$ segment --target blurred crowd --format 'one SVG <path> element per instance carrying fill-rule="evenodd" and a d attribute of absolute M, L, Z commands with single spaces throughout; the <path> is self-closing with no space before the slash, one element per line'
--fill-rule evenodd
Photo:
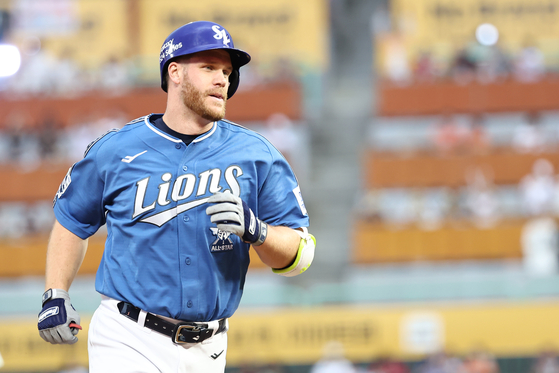
<path fill-rule="evenodd" d="M 516 53 L 508 52 L 498 44 L 490 45 L 483 45 L 474 40 L 461 47 L 449 58 L 444 59 L 436 58 L 432 52 L 427 50 L 420 52 L 416 58 L 410 59 L 398 35 L 385 36 L 387 54 L 384 68 L 385 76 L 388 80 L 398 84 L 427 83 L 448 79 L 459 84 L 467 84 L 471 82 L 478 82 L 484 84 L 502 82 L 511 79 L 524 83 L 533 83 L 541 80 L 550 75 L 558 74 L 559 66 L 554 66 L 547 61 L 543 53 L 537 45 L 528 40 Z"/>
<path fill-rule="evenodd" d="M 426 355 L 424 359 L 417 361 L 403 361 L 389 357 L 380 357 L 369 363 L 355 363 L 351 361 L 344 355 L 343 346 L 336 342 L 329 342 L 324 347 L 323 356 L 310 368 L 309 373 L 504 373 L 508 371 L 531 373 L 559 373 L 559 359 L 554 349 L 546 349 L 536 357 L 515 362 L 501 363 L 487 349 L 479 348 L 472 351 L 464 356 L 443 352 L 437 352 Z M 287 373 L 291 370 L 279 364 L 260 366 L 246 366 L 240 368 L 239 373 Z"/>
<path fill-rule="evenodd" d="M 428 125 L 416 124 L 423 132 L 414 129 L 409 131 L 415 139 L 415 148 L 405 139 L 377 134 L 376 140 L 371 142 L 370 149 L 384 155 L 388 151 L 380 144 L 393 143 L 388 152 L 398 159 L 404 160 L 419 155 L 427 159 L 454 159 L 460 166 L 465 165 L 461 183 L 452 182 L 435 186 L 377 187 L 364 189 L 355 204 L 355 211 L 359 219 L 394 229 L 417 228 L 426 231 L 432 231 L 448 227 L 469 225 L 482 230 L 495 228 L 512 221 L 522 223 L 520 245 L 526 274 L 539 276 L 559 274 L 559 173 L 556 156 L 559 150 L 559 117 L 555 115 L 548 116 L 544 126 L 542 113 L 530 112 L 516 118 L 515 124 L 499 119 L 497 127 L 490 128 L 482 115 L 470 115 L 459 119 L 451 113 L 442 114 Z M 513 154 L 516 160 L 530 159 L 531 167 L 523 176 L 519 172 L 516 182 L 511 178 L 505 183 L 500 179 L 496 182 L 495 173 L 503 171 L 497 167 L 517 167 L 514 162 L 492 163 L 488 161 L 491 154 Z M 389 121 L 383 126 L 394 132 Z M 429 168 L 429 172 L 445 172 Z M 423 142 L 416 140 L 423 135 Z M 407 131 L 399 129 L 402 135 Z"/>
<path fill-rule="evenodd" d="M 16 74 L 9 77 L 0 78 L 0 93 L 4 93 L 6 98 L 14 99 L 40 96 L 46 94 L 52 97 L 70 98 L 78 96 L 93 90 L 102 91 L 106 94 L 114 95 L 125 94 L 134 84 L 138 72 L 131 60 L 112 57 L 96 68 L 86 68 L 78 64 L 71 49 L 66 49 L 57 56 L 43 48 L 40 40 L 36 38 L 28 41 L 22 48 L 22 61 L 20 69 Z"/>
<path fill-rule="evenodd" d="M 507 149 L 518 154 L 536 155 L 537 160 L 533 163 L 531 172 L 527 173 L 517 184 L 494 184 L 494 170 L 488 165 L 474 164 L 473 160 L 463 176 L 463 184 L 457 187 L 444 186 L 434 187 L 396 188 L 380 188 L 365 190 L 355 207 L 359 214 L 366 219 L 397 225 L 416 224 L 425 229 L 435 229 L 448 220 L 469 220 L 481 227 L 491 227 L 502 219 L 513 218 L 527 218 L 544 215 L 559 216 L 559 176 L 554 165 L 545 155 L 559 151 L 559 119 L 553 127 L 544 127 L 540 122 L 540 113 L 527 113 L 524 120 L 509 128 L 505 136 L 490 133 L 484 123 L 482 115 L 474 115 L 467 121 L 458 121 L 452 114 L 444 114 L 426 130 L 427 145 L 418 145 L 415 151 L 427 151 L 434 157 L 447 157 L 458 156 L 467 158 L 488 154 L 499 149 Z M 396 154 L 400 153 L 408 157 L 413 156 L 408 146 L 403 145 L 401 149 L 395 147 L 390 150 Z M 371 144 L 371 149 L 375 150 L 375 144 Z"/>
<path fill-rule="evenodd" d="M 414 224 L 426 230 L 436 229 L 449 221 L 469 221 L 480 228 L 491 228 L 502 220 L 531 218 L 541 216 L 552 216 L 559 217 L 559 176 L 552 163 L 543 157 L 535 161 L 531 172 L 523 177 L 519 184 L 505 185 L 495 185 L 492 180 L 491 170 L 483 167 L 472 167 L 465 176 L 465 186 L 454 188 L 445 186 L 419 188 L 384 188 L 367 190 L 357 204 L 356 208 L 360 216 L 370 221 L 381 222 L 397 226 L 403 226 Z"/>
<path fill-rule="evenodd" d="M 58 54 L 49 51 L 38 38 L 30 38 L 20 47 L 22 52 L 21 66 L 16 74 L 8 77 L 0 77 L 0 93 L 3 99 L 11 100 L 45 96 L 63 98 L 71 98 L 94 92 L 107 96 L 117 96 L 127 94 L 132 88 L 143 87 L 159 87 L 160 82 L 156 55 L 148 69 L 141 64 L 137 58 L 128 58 L 121 56 L 112 56 L 98 66 L 84 66 L 78 63 L 71 48 L 67 48 Z M 273 82 L 298 81 L 301 75 L 301 71 L 291 59 L 279 59 L 266 65 L 254 63 L 243 67 L 243 78 L 239 90 L 248 90 L 256 86 Z"/>
<path fill-rule="evenodd" d="M 96 138 L 112 128 L 120 128 L 130 120 L 124 113 L 115 112 L 107 113 L 100 109 L 94 116 L 86 116 L 76 123 L 66 127 L 62 126 L 55 118 L 47 115 L 38 123 L 31 123 L 25 112 L 13 112 L 4 121 L 5 125 L 0 128 L 0 165 L 8 165 L 17 166 L 20 170 L 31 171 L 46 164 L 71 164 L 82 158 L 87 145 Z"/>

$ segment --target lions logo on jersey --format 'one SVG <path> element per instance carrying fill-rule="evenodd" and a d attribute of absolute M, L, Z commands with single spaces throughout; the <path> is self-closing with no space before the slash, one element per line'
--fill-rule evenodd
<path fill-rule="evenodd" d="M 231 232 L 224 231 L 214 227 L 210 227 L 212 234 L 218 238 L 212 243 L 211 248 L 211 252 L 220 252 L 234 249 L 233 248 L 233 242 L 229 237 L 231 234 Z"/>

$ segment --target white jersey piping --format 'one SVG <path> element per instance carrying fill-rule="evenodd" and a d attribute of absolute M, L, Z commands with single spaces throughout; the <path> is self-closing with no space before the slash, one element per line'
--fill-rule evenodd
<path fill-rule="evenodd" d="M 179 139 L 176 139 L 166 134 L 153 126 L 149 123 L 149 116 L 145 116 L 147 117 L 143 120 L 148 127 L 150 129 L 157 134 L 165 138 L 166 139 L 176 143 L 179 143 L 183 141 Z"/>

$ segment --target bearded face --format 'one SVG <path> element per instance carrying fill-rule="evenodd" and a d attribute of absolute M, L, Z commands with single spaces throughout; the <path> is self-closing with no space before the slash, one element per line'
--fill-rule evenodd
<path fill-rule="evenodd" d="M 197 88 L 190 80 L 187 75 L 182 84 L 181 89 L 181 96 L 185 106 L 201 117 L 211 122 L 220 120 L 225 117 L 227 96 L 226 92 L 226 88 L 215 88 L 203 91 Z"/>

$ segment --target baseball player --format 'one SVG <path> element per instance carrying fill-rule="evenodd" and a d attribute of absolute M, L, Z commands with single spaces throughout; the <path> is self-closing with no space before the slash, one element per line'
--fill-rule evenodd
<path fill-rule="evenodd" d="M 76 343 L 81 319 L 72 305 L 68 291 L 85 255 L 88 238 L 106 223 L 108 233 L 104 253 L 96 275 L 95 288 L 102 296 L 101 304 L 94 314 L 89 329 L 89 361 L 91 373 L 120 372 L 223 372 L 225 368 L 228 321 L 239 305 L 249 264 L 249 249 L 251 244 L 263 262 L 279 275 L 292 276 L 305 272 L 313 260 L 316 241 L 307 231 L 309 220 L 296 177 L 283 156 L 261 135 L 224 119 L 226 103 L 234 94 L 240 82 L 239 68 L 251 61 L 248 53 L 235 48 L 230 33 L 219 24 L 202 21 L 187 24 L 172 32 L 164 42 L 160 54 L 161 87 L 168 94 L 165 114 L 151 114 L 132 121 L 119 130 L 110 131 L 88 145 L 83 159 L 70 168 L 54 199 L 55 222 L 48 245 L 46 268 L 46 284 L 38 326 L 41 337 L 51 343 Z"/>

